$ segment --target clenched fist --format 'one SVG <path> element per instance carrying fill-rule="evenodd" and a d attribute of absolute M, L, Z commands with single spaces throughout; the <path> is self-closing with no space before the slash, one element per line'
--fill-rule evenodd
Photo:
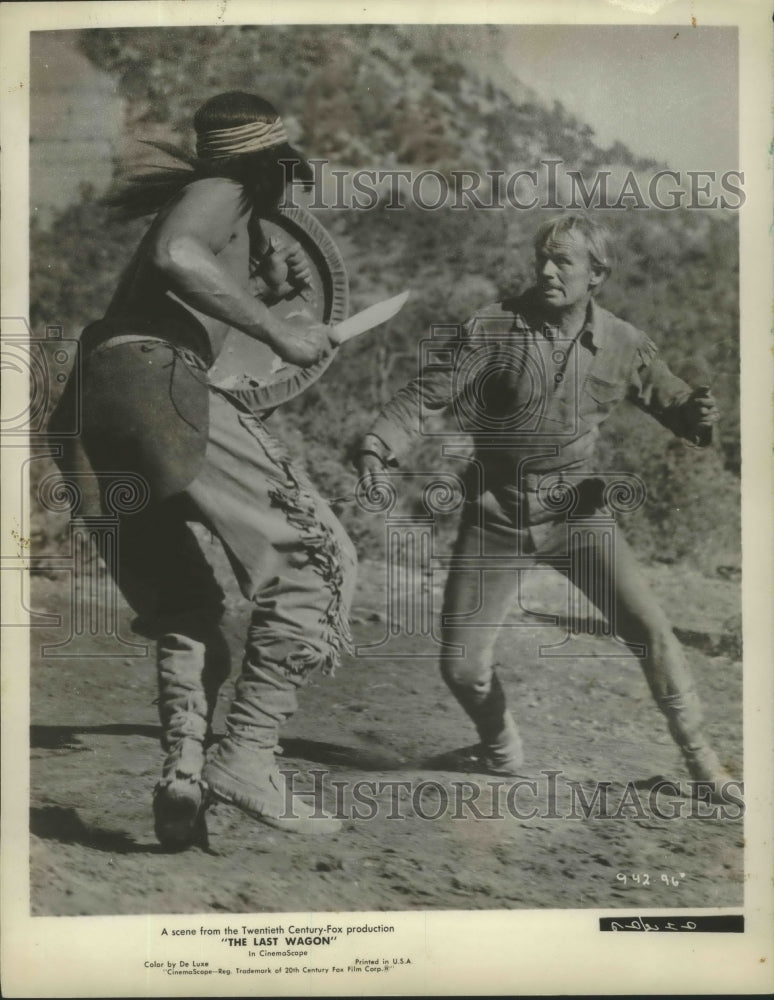
<path fill-rule="evenodd" d="M 332 350 L 331 326 L 317 322 L 310 322 L 302 317 L 296 316 L 283 321 L 279 330 L 270 340 L 271 349 L 284 361 L 304 368 L 318 362 Z"/>

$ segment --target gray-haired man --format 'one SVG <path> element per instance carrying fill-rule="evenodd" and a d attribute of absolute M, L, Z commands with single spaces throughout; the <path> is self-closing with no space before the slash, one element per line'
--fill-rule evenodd
<path fill-rule="evenodd" d="M 465 650 L 463 658 L 442 654 L 441 671 L 448 686 L 476 726 L 481 742 L 480 755 L 488 771 L 517 774 L 522 763 L 521 740 L 492 661 L 497 629 L 474 623 L 501 623 L 518 592 L 519 573 L 498 570 L 496 557 L 483 572 L 471 563 L 509 551 L 540 561 L 565 553 L 568 543 L 566 511 L 552 510 L 537 484 L 571 482 L 584 512 L 592 515 L 604 507 L 602 485 L 595 471 L 594 454 L 599 426 L 617 404 L 626 398 L 680 436 L 698 445 L 707 444 L 718 409 L 707 389 L 693 390 L 666 367 L 652 341 L 643 333 L 599 306 L 594 298 L 611 270 L 611 246 L 607 229 L 584 215 L 566 214 L 541 225 L 535 238 L 536 283 L 521 296 L 484 308 L 467 323 L 451 364 L 429 370 L 394 394 L 362 442 L 358 468 L 371 483 L 403 457 L 418 434 L 421 413 L 453 406 L 457 413 L 473 414 L 474 459 L 466 485 L 466 503 L 444 596 L 442 639 Z M 651 593 L 625 539 L 617 533 L 614 554 L 592 527 L 573 541 L 576 557 L 559 563 L 570 580 L 595 602 L 604 591 L 612 593 L 616 636 L 643 648 L 641 661 L 648 685 L 694 778 L 717 783 L 729 779 L 703 733 L 700 704 L 682 651 L 665 615 Z"/>

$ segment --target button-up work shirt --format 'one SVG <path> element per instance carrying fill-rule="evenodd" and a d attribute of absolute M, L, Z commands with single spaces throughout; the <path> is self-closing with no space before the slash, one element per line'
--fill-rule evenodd
<path fill-rule="evenodd" d="M 685 405 L 692 393 L 690 386 L 673 374 L 658 356 L 656 346 L 646 334 L 591 301 L 584 326 L 576 337 L 569 339 L 543 321 L 532 289 L 522 296 L 480 309 L 462 328 L 458 338 L 430 338 L 424 342 L 420 375 L 397 392 L 385 407 L 370 430 L 387 446 L 391 463 L 397 463 L 420 436 L 434 435 L 432 415 L 450 407 L 455 433 L 473 435 L 475 470 L 466 480 L 467 502 L 478 500 L 513 524 L 517 508 L 519 525 L 526 527 L 557 518 L 535 500 L 536 483 L 547 473 L 571 473 L 574 480 L 594 474 L 594 454 L 600 426 L 617 404 L 626 398 L 679 436 L 698 442 L 698 430 Z"/>

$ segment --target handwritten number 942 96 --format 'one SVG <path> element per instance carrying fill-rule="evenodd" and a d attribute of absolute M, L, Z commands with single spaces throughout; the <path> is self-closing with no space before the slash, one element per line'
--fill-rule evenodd
<path fill-rule="evenodd" d="M 618 872 L 615 879 L 620 882 L 625 886 L 630 882 L 635 885 L 641 885 L 646 886 L 651 884 L 651 875 L 646 872 L 636 872 L 632 873 Z M 660 873 L 658 880 L 668 886 L 677 887 L 686 879 L 686 873 L 681 872 L 673 875 L 666 873 Z"/>

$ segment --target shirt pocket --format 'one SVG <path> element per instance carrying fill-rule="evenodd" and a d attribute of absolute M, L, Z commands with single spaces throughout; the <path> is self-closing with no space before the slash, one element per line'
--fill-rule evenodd
<path fill-rule="evenodd" d="M 595 412 L 608 413 L 615 404 L 624 399 L 627 388 L 626 384 L 623 380 L 609 381 L 594 375 L 588 375 L 583 387 L 581 403 L 581 412 L 586 415 Z"/>

